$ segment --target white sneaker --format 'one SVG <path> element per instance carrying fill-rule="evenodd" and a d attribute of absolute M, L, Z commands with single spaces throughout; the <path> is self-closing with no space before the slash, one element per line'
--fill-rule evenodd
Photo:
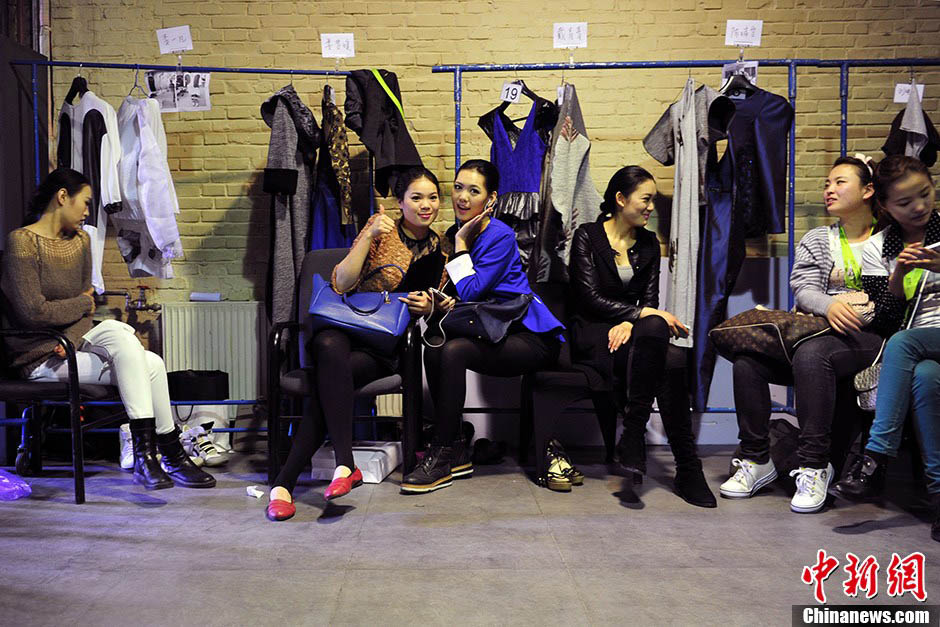
<path fill-rule="evenodd" d="M 720 493 L 723 498 L 749 498 L 763 487 L 777 478 L 777 472 L 772 460 L 764 464 L 758 464 L 750 460 L 734 458 L 731 463 L 738 468 L 734 475 L 720 486 Z"/>
<path fill-rule="evenodd" d="M 120 467 L 124 470 L 130 470 L 134 468 L 133 446 L 129 423 L 123 423 L 119 429 L 120 455 Z"/>
<path fill-rule="evenodd" d="M 182 430 L 181 439 L 185 449 L 194 459 L 199 459 L 197 465 L 211 467 L 223 465 L 228 461 L 228 457 L 222 454 L 209 438 L 209 434 L 204 426 L 189 427 L 188 425 L 184 425 Z"/>
<path fill-rule="evenodd" d="M 828 488 L 831 482 L 834 469 L 830 463 L 825 469 L 819 469 L 804 467 L 791 471 L 790 476 L 795 477 L 796 491 L 791 501 L 791 510 L 798 513 L 813 513 L 822 509 L 825 504 Z"/>

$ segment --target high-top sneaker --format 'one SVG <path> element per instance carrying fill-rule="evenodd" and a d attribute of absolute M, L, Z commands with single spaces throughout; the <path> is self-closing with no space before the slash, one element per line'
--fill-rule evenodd
<path fill-rule="evenodd" d="M 428 446 L 420 463 L 412 472 L 403 477 L 400 489 L 401 493 L 426 493 L 450 486 L 453 482 L 452 468 L 454 456 L 454 448 L 450 446 L 432 445 Z"/>
<path fill-rule="evenodd" d="M 129 424 L 126 423 L 119 426 L 119 440 L 120 446 L 119 461 L 121 469 L 127 471 L 132 471 L 134 467 L 134 456 L 132 438 Z"/>
<path fill-rule="evenodd" d="M 465 478 L 470 478 L 474 470 L 472 460 L 472 451 L 468 441 L 463 438 L 455 440 L 453 448 L 453 458 L 451 464 L 451 474 L 454 479 Z"/>

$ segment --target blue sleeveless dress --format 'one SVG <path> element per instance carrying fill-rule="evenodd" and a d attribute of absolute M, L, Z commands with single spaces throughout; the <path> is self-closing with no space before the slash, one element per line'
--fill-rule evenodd
<path fill-rule="evenodd" d="M 528 262 L 534 248 L 539 226 L 538 221 L 539 196 L 543 163 L 547 146 L 536 130 L 536 113 L 539 104 L 534 101 L 524 125 L 520 132 L 514 147 L 502 123 L 493 124 L 493 140 L 491 148 L 491 160 L 500 173 L 500 190 L 493 214 L 515 231 L 521 259 L 524 268 L 528 266 Z"/>

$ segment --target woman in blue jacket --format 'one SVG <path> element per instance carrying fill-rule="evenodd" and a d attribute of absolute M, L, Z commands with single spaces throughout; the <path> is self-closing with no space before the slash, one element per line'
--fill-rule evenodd
<path fill-rule="evenodd" d="M 505 338 L 496 343 L 473 337 L 448 337 L 442 346 L 425 350 L 425 368 L 436 410 L 436 423 L 433 439 L 419 466 L 402 479 L 401 490 L 408 493 L 425 493 L 451 485 L 454 477 L 468 477 L 473 471 L 468 443 L 458 435 L 466 393 L 466 373 L 468 369 L 487 375 L 514 377 L 548 367 L 557 360 L 563 326 L 531 290 L 522 266 L 514 232 L 508 225 L 489 215 L 498 195 L 499 173 L 492 163 L 482 160 L 470 160 L 461 165 L 454 183 L 452 196 L 457 224 L 449 230 L 445 238 L 453 243 L 454 250 L 446 269 L 459 301 L 508 301 L 522 294 L 532 295 L 525 315 L 511 325 Z"/>

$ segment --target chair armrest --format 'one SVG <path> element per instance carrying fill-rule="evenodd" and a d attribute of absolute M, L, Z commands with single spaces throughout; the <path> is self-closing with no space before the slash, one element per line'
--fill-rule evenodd
<path fill-rule="evenodd" d="M 417 318 L 413 318 L 406 329 L 399 356 L 401 361 L 401 372 L 403 376 L 403 382 L 413 375 L 416 367 L 420 374 L 422 337 L 420 326 Z"/>
<path fill-rule="evenodd" d="M 40 329 L 0 329 L 0 337 L 23 337 L 38 336 L 45 337 L 56 340 L 59 345 L 62 346 L 66 354 L 66 358 L 68 373 L 68 383 L 71 389 L 74 390 L 76 395 L 78 390 L 78 380 L 76 354 L 75 346 L 65 335 L 56 329 L 48 328 Z"/>
<path fill-rule="evenodd" d="M 300 329 L 300 324 L 294 321 L 278 322 L 270 329 L 268 347 L 268 366 L 272 375 L 279 377 L 283 351 L 281 346 L 285 331 L 296 331 Z"/>

